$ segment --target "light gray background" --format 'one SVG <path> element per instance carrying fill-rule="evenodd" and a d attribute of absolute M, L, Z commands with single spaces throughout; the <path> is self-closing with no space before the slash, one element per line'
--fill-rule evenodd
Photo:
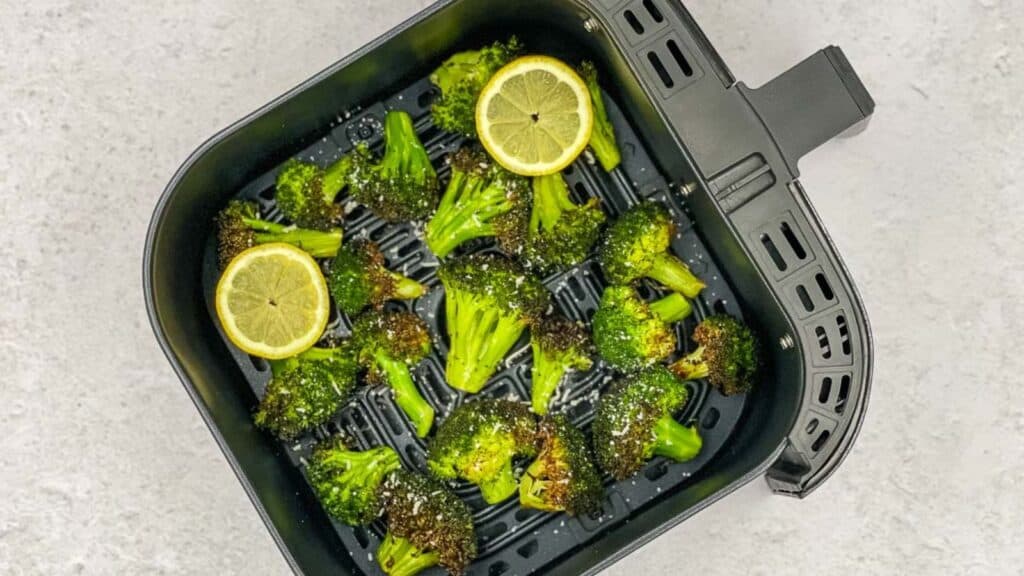
<path fill-rule="evenodd" d="M 144 311 L 140 275 L 142 241 L 154 202 L 177 166 L 203 139 L 406 18 L 427 3 L 423 0 L 253 2 L 242 0 L 152 2 L 0 1 L 0 563 L 0 574 L 287 574 L 287 567 L 155 343 Z M 860 440 L 839 472 L 806 502 L 772 496 L 759 480 L 615 565 L 607 574 L 1024 574 L 1024 403 L 1021 399 L 1024 260 L 1022 76 L 1023 0 L 748 0 L 727 2 L 692 0 L 690 8 L 739 78 L 757 86 L 829 42 L 842 45 L 879 105 L 866 133 L 827 145 L 802 162 L 803 181 L 863 293 L 876 337 L 876 375 L 872 401 Z"/>

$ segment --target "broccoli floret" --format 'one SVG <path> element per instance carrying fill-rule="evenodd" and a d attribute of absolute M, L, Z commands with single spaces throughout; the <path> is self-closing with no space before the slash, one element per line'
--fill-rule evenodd
<path fill-rule="evenodd" d="M 350 450 L 341 439 L 335 438 L 318 445 L 314 450 L 307 471 L 312 485 L 321 503 L 328 514 L 346 524 L 356 526 L 369 524 L 382 513 L 382 504 L 379 498 L 379 491 L 387 476 L 401 467 L 398 455 L 390 447 L 378 447 L 363 451 Z"/>
<path fill-rule="evenodd" d="M 410 116 L 406 112 L 392 111 L 387 113 L 384 126 L 385 154 L 378 164 L 374 164 L 365 143 L 358 145 L 352 155 L 352 167 L 348 179 L 352 198 L 367 207 L 379 217 L 392 222 L 425 219 L 434 207 L 437 198 L 438 184 L 436 174 L 425 149 L 417 136 Z"/>
<path fill-rule="evenodd" d="M 759 366 L 758 342 L 750 329 L 739 321 L 727 315 L 714 315 L 703 320 L 693 332 L 692 339 L 698 344 L 698 348 L 688 355 L 675 362 L 669 367 L 679 376 L 686 380 L 706 378 L 710 384 L 726 395 L 746 393 L 752 390 Z"/>
<path fill-rule="evenodd" d="M 449 341 L 445 379 L 455 388 L 472 393 L 479 392 L 527 327 L 540 319 L 550 303 L 550 295 L 542 283 L 510 259 L 492 254 L 481 254 L 448 260 L 439 268 L 438 275 L 445 289 L 446 299 L 446 318 Z"/>
<path fill-rule="evenodd" d="M 479 486 L 484 501 L 490 504 L 500 503 L 516 492 L 517 485 L 512 463 L 514 457 L 532 457 L 536 455 L 535 437 L 536 425 L 534 417 L 525 405 L 511 400 L 485 399 L 460 405 L 442 423 L 428 449 L 427 465 L 434 474 L 443 479 L 461 478 Z"/>
<path fill-rule="evenodd" d="M 547 414 L 550 401 L 566 373 L 572 370 L 589 370 L 593 363 L 592 359 L 593 347 L 589 332 L 581 323 L 571 321 L 560 314 L 547 317 L 531 330 L 531 345 L 533 356 L 531 395 L 532 408 L 535 413 L 541 415 Z"/>
<path fill-rule="evenodd" d="M 481 150 L 463 147 L 450 157 L 451 177 L 436 211 L 426 226 L 425 239 L 428 246 L 437 256 L 444 257 L 461 244 L 474 238 L 495 237 L 501 238 L 516 231 L 516 215 L 528 213 L 530 202 L 528 182 L 525 178 L 512 174 L 492 161 Z"/>
<path fill-rule="evenodd" d="M 685 426 L 674 420 L 673 415 L 684 407 L 688 399 L 687 387 L 663 366 L 655 366 L 615 384 L 610 391 L 601 397 L 593 424 L 593 443 L 599 465 L 616 479 L 623 480 L 638 472 L 646 462 L 656 455 L 679 461 L 685 461 L 696 457 L 702 447 L 702 440 L 695 426 Z"/>
<path fill-rule="evenodd" d="M 390 270 L 386 267 L 384 257 L 376 243 L 363 239 L 356 239 L 341 248 L 332 263 L 329 278 L 329 285 L 331 293 L 340 310 L 351 316 L 357 314 L 369 305 L 379 309 L 387 300 L 404 300 L 417 298 L 426 293 L 426 287 L 418 282 Z"/>
<path fill-rule="evenodd" d="M 628 284 L 645 277 L 651 278 L 672 290 L 683 294 L 689 298 L 695 298 L 706 285 L 695 276 L 683 262 L 669 252 L 670 243 L 675 230 L 675 225 L 669 212 L 663 205 L 653 202 L 644 202 L 633 207 L 621 216 L 607 231 L 598 253 L 605 275 L 612 284 Z"/>
<path fill-rule="evenodd" d="M 580 75 L 586 83 L 591 97 L 594 120 L 589 145 L 605 171 L 610 172 L 620 164 L 621 156 L 617 145 L 613 126 L 608 118 L 602 93 L 598 81 L 596 68 L 592 62 L 584 61 L 579 68 Z"/>
<path fill-rule="evenodd" d="M 432 347 L 429 333 L 424 321 L 411 312 L 370 312 L 358 318 L 353 327 L 353 342 L 358 351 L 358 362 L 368 370 L 369 383 L 388 385 L 394 392 L 395 402 L 411 421 L 419 437 L 425 437 L 430 430 L 434 419 L 434 410 L 419 392 L 412 377 L 411 369 L 430 353 Z"/>
<path fill-rule="evenodd" d="M 304 229 L 272 222 L 260 219 L 259 209 L 256 203 L 247 201 L 233 200 L 216 216 L 218 264 L 223 269 L 244 250 L 260 244 L 279 242 L 291 244 L 318 258 L 334 257 L 342 242 L 342 229 L 336 228 L 326 231 Z"/>
<path fill-rule="evenodd" d="M 275 199 L 284 216 L 298 226 L 325 231 L 334 227 L 342 218 L 343 214 L 340 206 L 334 203 L 339 192 L 345 187 L 347 178 L 352 167 L 352 156 L 346 155 L 325 169 L 314 164 L 293 159 L 286 163 L 277 177 Z"/>
<path fill-rule="evenodd" d="M 635 371 L 665 359 L 675 350 L 677 343 L 676 335 L 671 324 L 688 316 L 691 312 L 691 305 L 681 294 L 673 293 L 649 304 L 638 296 L 633 288 L 626 286 L 611 286 L 606 288 L 592 322 L 593 338 L 598 353 L 611 367 L 628 372 Z"/>
<path fill-rule="evenodd" d="M 441 94 L 432 106 L 432 115 L 435 124 L 444 130 L 472 137 L 476 137 L 475 114 L 477 101 L 481 91 L 492 76 L 502 67 L 520 55 L 522 48 L 517 38 L 512 36 L 507 43 L 497 42 L 478 50 L 466 51 L 454 54 L 430 75 L 430 81 L 440 89 Z"/>
<path fill-rule="evenodd" d="M 582 433 L 572 425 L 563 414 L 543 419 L 537 429 L 540 448 L 539 455 L 523 474 L 520 485 L 520 502 L 523 507 L 553 512 L 564 511 L 571 515 L 589 514 L 599 511 L 602 505 L 603 489 L 601 479 L 590 457 L 590 451 Z"/>
<path fill-rule="evenodd" d="M 302 433 L 327 422 L 350 397 L 356 385 L 358 368 L 354 353 L 347 344 L 336 348 L 312 348 L 296 357 L 271 363 L 273 375 L 267 386 L 265 394 L 254 416 L 255 423 L 262 428 L 269 430 L 283 440 L 291 440 Z"/>
<path fill-rule="evenodd" d="M 390 576 L 411 576 L 438 564 L 454 575 L 461 575 L 477 554 L 476 538 L 471 513 L 468 506 L 436 479 L 400 469 L 388 478 L 381 491 L 387 518 L 387 533 L 377 551 L 377 560 L 384 573 Z"/>

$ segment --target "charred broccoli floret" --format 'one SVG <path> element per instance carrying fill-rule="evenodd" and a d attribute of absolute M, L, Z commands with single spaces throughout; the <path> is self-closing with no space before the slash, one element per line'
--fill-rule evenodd
<path fill-rule="evenodd" d="M 476 538 L 469 508 L 440 482 L 432 478 L 400 469 L 392 475 L 384 485 L 381 492 L 387 518 L 387 533 L 377 552 L 377 560 L 384 573 L 390 576 L 412 576 L 428 568 L 439 565 L 454 575 L 461 575 L 477 555 Z"/>
<path fill-rule="evenodd" d="M 594 120 L 589 146 L 605 171 L 610 172 L 620 164 L 621 156 L 617 145 L 613 126 L 608 118 L 601 89 L 598 83 L 597 70 L 592 62 L 584 61 L 579 68 L 580 75 L 586 83 L 591 97 Z"/>
<path fill-rule="evenodd" d="M 348 344 L 335 348 L 312 348 L 293 358 L 271 363 L 273 375 L 267 386 L 265 394 L 254 416 L 255 423 L 285 440 L 291 440 L 302 433 L 327 422 L 349 398 L 356 385 L 358 368 L 354 353 Z"/>
<path fill-rule="evenodd" d="M 384 126 L 385 152 L 379 163 L 374 164 L 366 145 L 360 144 L 352 154 L 352 166 L 348 180 L 352 199 L 367 207 L 378 216 L 392 222 L 424 219 L 429 215 L 436 202 L 438 187 L 436 174 L 425 149 L 417 135 L 410 116 L 406 112 L 392 111 L 386 114 Z"/>
<path fill-rule="evenodd" d="M 379 498 L 379 491 L 387 476 L 401 467 L 398 455 L 390 447 L 378 447 L 363 451 L 350 450 L 340 438 L 334 438 L 318 445 L 314 450 L 307 471 L 312 485 L 321 503 L 328 514 L 346 524 L 355 526 L 369 524 L 382 513 L 382 504 Z"/>
<path fill-rule="evenodd" d="M 345 186 L 352 164 L 352 156 L 346 155 L 325 169 L 314 164 L 293 159 L 286 163 L 277 177 L 275 199 L 284 216 L 298 226 L 320 230 L 328 230 L 336 226 L 343 216 L 341 207 L 334 202 L 338 194 Z"/>
<path fill-rule="evenodd" d="M 531 330 L 531 345 L 533 356 L 531 395 L 532 410 L 539 415 L 547 414 L 551 399 L 567 372 L 574 370 L 589 370 L 593 363 L 592 359 L 593 347 L 589 332 L 581 323 L 571 321 L 560 315 L 553 315 L 545 318 Z"/>
<path fill-rule="evenodd" d="M 446 292 L 446 317 L 449 346 L 446 369 L 447 382 L 457 389 L 472 393 L 480 391 L 528 326 L 539 320 L 549 305 L 550 295 L 542 283 L 510 259 L 492 254 L 482 254 L 448 260 L 439 268 L 438 275 Z"/>
<path fill-rule="evenodd" d="M 752 331 L 741 322 L 727 315 L 713 315 L 700 322 L 692 335 L 692 339 L 698 344 L 698 348 L 691 353 L 672 364 L 669 368 L 680 377 L 687 380 L 706 378 L 710 384 L 726 395 L 748 393 L 753 387 L 759 365 L 758 343 Z"/>
<path fill-rule="evenodd" d="M 426 293 L 426 287 L 418 282 L 390 270 L 386 267 L 384 257 L 376 243 L 363 239 L 356 239 L 343 246 L 336 255 L 331 266 L 329 278 L 330 291 L 340 310 L 351 316 L 357 314 L 369 305 L 379 309 L 387 300 L 404 300 L 417 298 Z"/>
<path fill-rule="evenodd" d="M 353 327 L 353 342 L 358 351 L 358 362 L 368 370 L 369 383 L 388 385 L 394 392 L 395 402 L 411 421 L 419 437 L 425 437 L 430 430 L 434 419 L 434 410 L 419 392 L 412 377 L 411 368 L 419 363 L 431 350 L 430 336 L 424 321 L 411 312 L 370 312 L 359 317 Z"/>
<path fill-rule="evenodd" d="M 234 258 L 247 249 L 260 244 L 279 242 L 291 244 L 318 258 L 334 257 L 342 242 L 342 231 L 339 227 L 327 231 L 311 230 L 289 226 L 260 219 L 259 209 L 256 203 L 248 201 L 233 200 L 216 216 L 218 262 L 221 269 L 225 268 Z"/>
<path fill-rule="evenodd" d="M 628 372 L 635 371 L 665 359 L 675 350 L 677 343 L 675 332 L 671 324 L 688 316 L 691 312 L 691 305 L 681 294 L 673 293 L 651 303 L 642 300 L 630 286 L 610 286 L 605 289 L 592 322 L 593 338 L 598 353 L 611 367 Z"/>
<path fill-rule="evenodd" d="M 503 237 L 516 232 L 517 214 L 526 214 L 529 209 L 530 194 L 527 179 L 511 173 L 490 160 L 481 150 L 463 147 L 450 157 L 451 177 L 436 211 L 426 226 L 425 239 L 428 246 L 437 256 L 444 257 L 461 244 L 471 239 L 485 237 Z"/>
<path fill-rule="evenodd" d="M 702 440 L 695 426 L 683 426 L 672 415 L 682 409 L 688 400 L 687 387 L 663 366 L 655 366 L 615 384 L 609 392 L 601 397 L 593 424 L 593 443 L 599 465 L 619 481 L 638 472 L 646 462 L 656 455 L 684 462 L 696 457 L 702 447 Z"/>
<path fill-rule="evenodd" d="M 704 287 L 704 283 L 694 275 L 684 263 L 669 252 L 671 240 L 675 230 L 675 225 L 669 212 L 663 205 L 653 202 L 644 202 L 629 209 L 607 231 L 598 252 L 601 265 L 608 280 L 614 284 L 628 284 L 645 277 L 653 279 L 668 288 L 691 298 L 696 297 Z"/>
<path fill-rule="evenodd" d="M 432 105 L 432 115 L 435 124 L 444 130 L 472 137 L 476 137 L 475 116 L 476 104 L 482 89 L 497 70 L 520 55 L 522 48 L 517 38 L 512 36 L 507 43 L 497 42 L 478 50 L 460 52 L 453 55 L 431 74 L 430 81 L 440 89 L 441 95 Z"/>
<path fill-rule="evenodd" d="M 603 489 L 601 479 L 590 457 L 590 451 L 582 433 L 572 425 L 563 414 L 543 419 L 538 427 L 539 455 L 524 473 L 520 483 L 520 504 L 524 507 L 553 512 L 564 511 L 571 515 L 587 514 L 599 511 L 602 505 Z"/>
<path fill-rule="evenodd" d="M 536 455 L 535 437 L 537 424 L 526 405 L 508 400 L 484 399 L 460 405 L 442 423 L 428 449 L 427 462 L 429 469 L 441 479 L 461 478 L 479 486 L 485 503 L 494 504 L 503 501 L 516 492 L 517 484 L 512 463 L 515 457 L 532 457 Z"/>

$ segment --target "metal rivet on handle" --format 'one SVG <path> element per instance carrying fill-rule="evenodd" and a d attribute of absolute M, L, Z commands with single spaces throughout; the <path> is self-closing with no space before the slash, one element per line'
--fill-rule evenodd
<path fill-rule="evenodd" d="M 784 350 L 789 350 L 795 346 L 795 342 L 793 338 L 790 334 L 785 334 L 779 339 L 779 343 L 780 347 Z"/>
<path fill-rule="evenodd" d="M 583 22 L 583 26 L 586 31 L 591 33 L 595 32 L 600 29 L 600 25 L 598 21 L 592 17 L 590 17 Z"/>
<path fill-rule="evenodd" d="M 691 182 L 679 185 L 679 191 L 683 197 L 687 197 L 697 190 L 697 182 Z"/>

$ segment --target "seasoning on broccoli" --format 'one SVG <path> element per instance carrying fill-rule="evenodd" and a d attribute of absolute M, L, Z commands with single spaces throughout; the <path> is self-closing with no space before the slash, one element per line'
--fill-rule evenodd
<path fill-rule="evenodd" d="M 415 314 L 408 312 L 368 312 L 357 319 L 353 327 L 353 344 L 358 351 L 358 363 L 368 370 L 368 379 L 371 384 L 383 384 L 392 388 L 397 405 L 411 421 L 419 437 L 425 437 L 432 427 L 435 411 L 419 392 L 412 377 L 411 368 L 419 363 L 431 350 L 430 336 L 424 321 Z"/>
<path fill-rule="evenodd" d="M 441 129 L 471 137 L 476 137 L 475 117 L 477 101 L 482 90 L 493 75 L 502 67 L 520 55 L 522 48 L 517 38 L 512 36 L 507 43 L 497 42 L 480 49 L 455 53 L 430 75 L 430 81 L 440 89 L 441 95 L 432 105 L 432 116 L 435 124 Z"/>
<path fill-rule="evenodd" d="M 475 533 L 469 508 L 439 481 L 420 474 L 398 469 L 383 485 L 381 492 L 387 518 L 387 532 L 377 551 L 377 561 L 384 573 L 390 576 L 412 576 L 431 567 L 439 565 L 453 575 L 461 575 L 476 556 L 477 552 Z"/>
<path fill-rule="evenodd" d="M 580 75 L 586 83 L 591 97 L 594 120 L 589 146 L 605 171 L 610 172 L 620 164 L 621 156 L 617 145 L 613 126 L 608 118 L 603 97 L 598 81 L 596 68 L 592 62 L 584 61 L 579 68 Z"/>
<path fill-rule="evenodd" d="M 428 246 L 434 254 L 443 258 L 461 244 L 475 238 L 496 237 L 501 238 L 516 231 L 517 214 L 528 214 L 530 203 L 530 194 L 527 180 L 508 171 L 490 160 L 484 151 L 464 147 L 450 156 L 451 178 L 443 194 L 437 209 L 426 226 L 425 239 Z"/>
<path fill-rule="evenodd" d="M 322 505 L 329 515 L 348 525 L 358 526 L 368 524 L 381 515 L 383 505 L 379 497 L 379 491 L 388 475 L 401 468 L 398 455 L 390 447 L 378 447 L 363 451 L 350 450 L 339 437 L 317 444 L 307 470 L 312 485 Z"/>
<path fill-rule="evenodd" d="M 582 433 L 572 425 L 564 414 L 542 419 L 538 429 L 540 451 L 533 463 L 526 469 L 520 482 L 520 503 L 523 507 L 552 512 L 564 511 L 571 515 L 597 513 L 602 507 L 603 489 L 601 479 L 591 459 L 590 452 Z"/>
<path fill-rule="evenodd" d="M 415 299 L 426 293 L 426 287 L 418 282 L 390 270 L 386 267 L 384 257 L 376 243 L 363 239 L 356 239 L 342 246 L 335 257 L 331 266 L 329 278 L 330 291 L 339 309 L 352 317 L 368 306 L 379 309 L 386 301 Z"/>
<path fill-rule="evenodd" d="M 286 218 L 296 225 L 307 228 L 326 231 L 336 226 L 341 220 L 343 215 L 341 207 L 335 203 L 336 197 L 345 186 L 352 164 L 352 156 L 346 155 L 325 169 L 314 164 L 293 159 L 286 163 L 277 177 L 275 198 L 277 205 Z"/>
<path fill-rule="evenodd" d="M 392 222 L 425 219 L 431 212 L 437 200 L 438 183 L 436 174 L 425 149 L 417 135 L 411 119 L 407 113 L 399 111 L 389 111 L 385 118 L 384 128 L 385 152 L 379 163 L 374 164 L 366 144 L 360 144 L 352 154 L 352 166 L 348 179 L 351 197 L 381 218 Z"/>
<path fill-rule="evenodd" d="M 684 407 L 688 399 L 687 387 L 663 366 L 655 366 L 615 384 L 610 391 L 601 397 L 592 427 L 597 463 L 616 479 L 623 480 L 638 472 L 648 460 L 657 455 L 677 461 L 687 461 L 697 456 L 702 446 L 702 440 L 695 426 L 683 426 L 672 416 Z"/>
<path fill-rule="evenodd" d="M 612 367 L 625 372 L 632 372 L 668 358 L 676 348 L 677 340 L 672 324 L 690 315 L 692 306 L 681 294 L 673 293 L 651 303 L 642 300 L 630 286 L 610 286 L 605 289 L 592 321 L 593 340 L 598 353 Z"/>
<path fill-rule="evenodd" d="M 272 222 L 260 219 L 259 209 L 257 203 L 233 199 L 216 217 L 218 262 L 221 270 L 244 250 L 260 244 L 279 242 L 291 244 L 318 258 L 334 257 L 342 242 L 342 229 L 336 228 L 326 231 L 304 229 Z"/>
<path fill-rule="evenodd" d="M 527 327 L 540 319 L 550 303 L 550 295 L 542 283 L 510 259 L 492 254 L 479 254 L 449 260 L 440 267 L 438 274 L 446 292 L 446 318 L 449 343 L 446 371 L 446 379 L 453 388 L 472 393 L 479 392 Z"/>
<path fill-rule="evenodd" d="M 447 480 L 461 478 L 478 486 L 486 503 L 496 505 L 516 492 L 517 483 L 513 470 L 513 458 L 518 457 L 533 457 L 537 454 L 535 445 L 536 423 L 534 417 L 525 405 L 511 400 L 484 399 L 460 405 L 442 423 L 428 449 L 427 462 L 429 469 L 440 478 Z"/>
<path fill-rule="evenodd" d="M 545 318 L 531 330 L 531 345 L 533 356 L 531 395 L 532 411 L 540 415 L 547 414 L 550 402 L 559 385 L 570 370 L 589 370 L 593 363 L 592 359 L 593 347 L 589 332 L 582 324 L 570 320 L 560 315 L 553 315 Z"/>
<path fill-rule="evenodd" d="M 686 265 L 669 251 L 672 237 L 675 231 L 675 225 L 669 212 L 663 205 L 653 202 L 645 202 L 628 209 L 607 231 L 598 251 L 599 259 L 606 277 L 613 284 L 628 284 L 645 277 L 653 279 L 668 288 L 691 298 L 696 297 L 704 287 L 704 283 L 694 275 Z"/>
<path fill-rule="evenodd" d="M 714 315 L 703 320 L 693 332 L 692 339 L 698 344 L 698 348 L 688 355 L 672 364 L 669 368 L 680 377 L 689 380 L 706 378 L 710 384 L 726 395 L 749 393 L 753 387 L 759 365 L 758 343 L 752 331 L 741 322 L 727 315 Z"/>

